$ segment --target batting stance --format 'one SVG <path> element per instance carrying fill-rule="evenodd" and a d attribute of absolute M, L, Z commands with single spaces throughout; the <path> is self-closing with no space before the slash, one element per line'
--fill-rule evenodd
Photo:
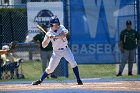
<path fill-rule="evenodd" d="M 52 42 L 53 52 L 52 57 L 51 55 L 50 61 L 48 66 L 44 72 L 39 80 L 32 82 L 32 85 L 36 85 L 41 84 L 44 79 L 55 70 L 59 63 L 61 58 L 64 57 L 70 64 L 76 77 L 78 85 L 83 85 L 83 84 L 80 78 L 77 64 L 71 51 L 67 44 L 68 44 L 67 38 L 66 37 L 68 33 L 68 30 L 62 25 L 60 25 L 60 21 L 59 21 L 58 17 L 54 16 L 50 18 L 50 29 L 46 34 L 44 39 L 42 43 L 42 45 L 44 48 L 47 47 L 50 41 Z"/>

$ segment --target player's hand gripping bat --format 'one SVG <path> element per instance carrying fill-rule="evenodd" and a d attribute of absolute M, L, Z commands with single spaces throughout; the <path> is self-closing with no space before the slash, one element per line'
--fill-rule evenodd
<path fill-rule="evenodd" d="M 44 32 L 47 33 L 48 31 L 45 25 L 43 24 L 39 25 L 37 25 L 37 28 L 41 29 L 39 30 Z M 52 35 L 48 35 L 49 38 L 54 38 L 54 36 Z"/>

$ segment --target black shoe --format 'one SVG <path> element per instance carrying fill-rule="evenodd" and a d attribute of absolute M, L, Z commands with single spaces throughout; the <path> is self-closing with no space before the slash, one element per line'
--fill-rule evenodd
<path fill-rule="evenodd" d="M 133 75 L 132 72 L 129 72 L 128 75 L 131 76 Z"/>
<path fill-rule="evenodd" d="M 54 75 L 51 75 L 51 79 L 52 78 L 56 79 L 58 77 Z"/>
<path fill-rule="evenodd" d="M 12 79 L 14 79 L 14 77 L 9 78 Z"/>
<path fill-rule="evenodd" d="M 37 85 L 42 83 L 42 81 L 41 80 L 37 80 L 37 81 L 32 82 L 32 85 Z"/>
<path fill-rule="evenodd" d="M 122 76 L 122 73 L 119 72 L 116 76 Z"/>
<path fill-rule="evenodd" d="M 83 85 L 82 81 L 80 80 L 77 81 L 78 85 Z"/>

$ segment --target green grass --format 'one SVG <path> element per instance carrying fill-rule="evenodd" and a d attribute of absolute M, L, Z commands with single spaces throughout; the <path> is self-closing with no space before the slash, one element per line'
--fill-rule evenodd
<path fill-rule="evenodd" d="M 140 76 L 138 75 L 129 76 L 125 75 L 121 77 L 117 77 L 115 76 L 116 74 L 116 65 L 114 64 L 90 64 L 86 65 L 77 65 L 79 66 L 79 70 L 81 78 L 140 78 Z M 42 74 L 41 67 L 41 62 L 37 61 L 29 61 L 22 63 L 22 71 L 25 76 L 25 79 L 23 80 L 34 80 L 39 79 Z M 59 77 L 57 80 L 73 79 L 75 79 L 75 77 L 73 71 L 70 66 L 68 66 L 69 76 L 68 78 L 63 77 Z M 51 80 L 53 79 L 48 79 Z M 20 67 L 21 69 L 21 66 Z"/>
<path fill-rule="evenodd" d="M 106 77 L 115 75 L 116 70 L 116 66 L 114 65 L 108 65 L 110 64 L 106 65 L 107 64 L 103 65 L 105 64 L 99 65 L 92 64 L 88 65 L 77 65 L 79 66 L 79 70 L 81 78 L 95 78 Z M 23 72 L 26 78 L 27 79 L 32 80 L 40 78 L 41 74 L 42 74 L 41 67 L 41 62 L 33 61 L 31 62 L 26 62 L 22 64 Z M 69 76 L 68 80 L 69 79 L 75 79 L 75 77 L 73 71 L 70 66 L 68 66 Z M 61 77 L 59 78 L 61 79 L 65 79 L 67 78 Z"/>
<path fill-rule="evenodd" d="M 115 71 L 116 71 L 115 67 L 117 67 L 115 65 L 111 65 L 107 64 L 109 65 L 99 64 L 101 65 L 97 64 L 99 65 L 95 64 L 90 64 L 88 65 L 78 65 L 79 67 L 80 76 L 83 78 L 98 78 L 111 76 L 115 75 Z M 69 78 L 72 79 L 73 79 L 74 76 L 71 68 L 69 66 Z"/>
<path fill-rule="evenodd" d="M 29 79 L 33 80 L 31 79 L 36 79 L 40 78 L 41 74 L 42 74 L 41 67 L 41 62 L 36 61 L 32 61 L 30 62 L 26 62 L 22 64 L 22 70 L 24 71 L 22 71 L 25 76 L 25 78 L 31 80 Z"/>

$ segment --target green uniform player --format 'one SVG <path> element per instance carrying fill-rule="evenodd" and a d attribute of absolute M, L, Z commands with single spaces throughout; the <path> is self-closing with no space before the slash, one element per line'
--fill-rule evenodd
<path fill-rule="evenodd" d="M 52 43 L 50 42 L 48 46 L 49 47 L 43 48 L 42 46 L 42 42 L 45 36 L 45 33 L 44 32 L 40 32 L 40 33 L 33 37 L 33 41 L 36 42 L 38 42 L 40 47 L 40 54 L 42 65 L 42 72 L 44 72 L 49 63 L 50 58 L 52 54 L 52 49 L 53 51 L 52 47 Z M 52 78 L 57 78 L 54 74 L 53 72 L 51 75 Z"/>
<path fill-rule="evenodd" d="M 138 44 L 140 40 L 140 37 L 138 32 L 132 29 L 132 24 L 130 20 L 129 20 L 125 22 L 127 23 L 126 24 L 127 28 L 122 31 L 120 35 L 120 48 L 122 55 L 121 62 L 119 66 L 119 71 L 117 75 L 118 76 L 122 76 L 122 73 L 124 69 L 126 63 L 128 62 L 128 75 L 133 75 L 132 73 L 132 69 L 135 58 L 135 52 Z"/>

